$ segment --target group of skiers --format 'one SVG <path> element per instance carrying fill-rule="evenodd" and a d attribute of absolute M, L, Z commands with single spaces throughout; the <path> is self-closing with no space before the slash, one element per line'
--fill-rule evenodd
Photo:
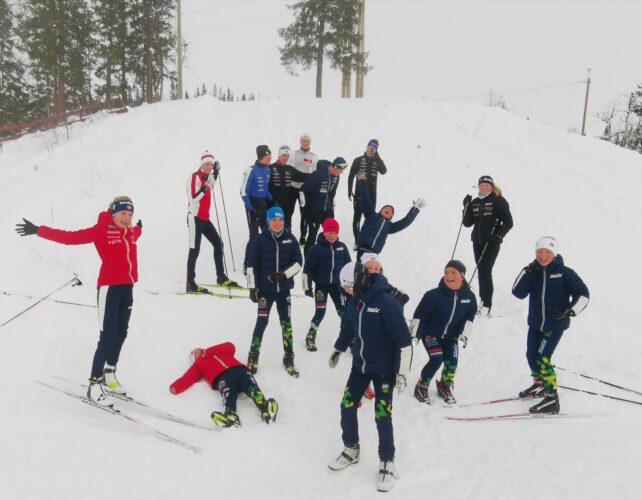
<path fill-rule="evenodd" d="M 380 257 L 388 236 L 409 227 L 426 203 L 419 197 L 404 218 L 393 222 L 394 208 L 390 204 L 375 210 L 378 175 L 388 173 L 375 139 L 368 141 L 365 153 L 353 160 L 348 181 L 348 195 L 354 207 L 353 227 L 355 262 L 347 245 L 339 239 L 340 227 L 334 216 L 335 197 L 342 172 L 348 167 L 343 157 L 331 161 L 320 159 L 310 151 L 311 137 L 304 133 L 293 156 L 288 146 L 280 146 L 277 162 L 271 164 L 271 151 L 265 144 L 256 147 L 256 162 L 245 171 L 241 191 L 250 234 L 243 263 L 251 301 L 257 304 L 257 316 L 246 364 L 233 357 L 237 348 L 230 342 L 190 351 L 190 369 L 169 387 L 177 395 L 202 378 L 224 398 L 224 412 L 212 412 L 213 423 L 227 427 L 241 425 L 235 408 L 238 393 L 246 393 L 253 400 L 266 424 L 275 421 L 279 404 L 262 393 L 254 377 L 259 367 L 260 348 L 273 303 L 277 306 L 284 348 L 283 365 L 289 376 L 300 377 L 294 357 L 290 290 L 295 286 L 294 277 L 301 272 L 304 294 L 314 299 L 314 313 L 305 340 L 306 349 L 317 351 L 316 336 L 330 296 L 341 319 L 341 328 L 328 364 L 334 368 L 343 352 L 352 351 L 352 367 L 341 402 L 341 423 L 344 451 L 328 466 L 336 471 L 359 461 L 358 407 L 365 392 L 373 385 L 380 460 L 377 488 L 386 492 L 392 487 L 395 476 L 392 413 L 393 389 L 405 390 L 412 359 L 412 338 L 423 343 L 429 358 L 414 388 L 415 399 L 430 405 L 429 385 L 443 365 L 436 392 L 448 405 L 456 402 L 452 389 L 458 361 L 458 340 L 466 347 L 476 315 L 490 316 L 493 292 L 492 270 L 502 243 L 513 224 L 508 202 L 490 175 L 478 180 L 478 197 L 465 196 L 462 225 L 473 228 L 471 236 L 479 282 L 480 305 L 465 278 L 467 268 L 458 260 L 450 260 L 437 287 L 426 292 L 416 308 L 409 328 L 402 310 L 409 297 L 389 283 L 383 273 Z M 34 225 L 26 219 L 15 228 L 21 236 L 35 235 L 64 244 L 94 243 L 102 261 L 98 282 L 99 340 L 94 356 L 87 397 L 97 405 L 111 405 L 109 393 L 126 393 L 116 377 L 116 368 L 131 314 L 133 285 L 137 280 L 137 242 L 142 232 L 142 221 L 133 226 L 134 204 L 128 197 L 116 197 L 93 227 L 73 232 Z M 522 399 L 543 398 L 529 410 L 533 413 L 558 413 L 560 409 L 556 378 L 551 358 L 572 317 L 578 314 L 588 305 L 589 291 L 575 271 L 565 266 L 554 237 L 541 237 L 536 244 L 535 259 L 519 273 L 512 290 L 517 298 L 529 297 L 527 358 L 534 384 L 518 394 Z M 222 167 L 207 150 L 201 157 L 199 169 L 189 178 L 187 221 L 190 245 L 187 264 L 186 293 L 208 293 L 195 280 L 195 266 L 203 235 L 213 244 L 218 285 L 238 287 L 225 273 L 222 240 L 209 218 L 212 190 Z M 299 241 L 291 230 L 295 203 L 299 202 L 301 218 Z"/>

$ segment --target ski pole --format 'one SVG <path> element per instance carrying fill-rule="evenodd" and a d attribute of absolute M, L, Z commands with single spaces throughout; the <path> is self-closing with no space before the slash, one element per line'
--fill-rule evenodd
<path fill-rule="evenodd" d="M 69 305 L 81 306 L 84 307 L 97 308 L 97 305 L 84 304 L 75 302 L 65 301 L 54 299 L 46 299 L 52 302 Z M 37 299 L 37 297 L 29 295 L 22 294 L 11 292 L 5 291 L 1 291 L 2 295 L 21 297 L 32 299 Z"/>
<path fill-rule="evenodd" d="M 558 387 L 564 389 L 584 393 L 592 395 L 605 397 L 619 401 L 642 405 L 642 402 L 616 397 L 601 393 L 580 389 L 575 388 L 566 386 L 558 385 Z"/>
<path fill-rule="evenodd" d="M 44 297 L 39 300 L 0 325 L 1 328 L 6 325 L 15 319 L 28 311 L 43 301 L 56 292 L 69 285 L 70 283 L 73 286 L 80 286 L 83 284 L 75 274 L 73 278 Z"/>
<path fill-rule="evenodd" d="M 472 281 L 481 261 L 482 260 L 488 246 L 488 242 L 487 241 L 482 250 L 482 252 L 479 259 L 476 264 L 476 266 L 473 272 L 469 281 L 469 283 L 472 283 Z"/>
<path fill-rule="evenodd" d="M 221 251 L 222 249 L 224 268 L 226 276 L 228 275 L 226 260 L 224 248 L 223 246 L 222 235 L 219 216 L 216 199 L 213 192 L 212 193 L 212 198 L 213 198 L 216 217 L 218 231 L 219 233 L 219 237 L 221 240 Z"/>
<path fill-rule="evenodd" d="M 463 224 L 464 217 L 470 202 L 468 202 L 465 206 L 464 210 L 460 224 L 454 248 L 452 253 L 451 260 L 453 260 L 458 243 L 458 242 Z"/>
<path fill-rule="evenodd" d="M 606 385 L 625 391 L 634 393 L 638 395 L 642 396 L 642 392 L 638 391 L 628 388 L 594 377 L 568 369 L 555 365 L 554 364 L 554 368 L 574 374 L 588 379 L 597 381 Z"/>
<path fill-rule="evenodd" d="M 236 271 L 235 266 L 234 258 L 234 254 L 232 246 L 228 220 L 222 185 L 222 177 L 219 172 L 219 184 L 222 202 L 226 226 L 228 235 L 228 239 L 230 246 L 231 257 L 233 266 L 233 270 Z"/>

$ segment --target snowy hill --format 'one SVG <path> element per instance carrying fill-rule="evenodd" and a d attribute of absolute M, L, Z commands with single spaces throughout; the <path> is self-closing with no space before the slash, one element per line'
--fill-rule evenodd
<path fill-rule="evenodd" d="M 36 238 L 17 238 L 13 226 L 23 218 L 65 229 L 88 228 L 116 194 L 131 195 L 144 226 L 139 246 L 139 281 L 129 333 L 119 367 L 119 376 L 137 398 L 208 426 L 210 411 L 221 408 L 221 398 L 202 382 L 180 396 L 171 396 L 167 386 L 186 369 L 189 349 L 231 339 L 237 345 L 239 358 L 245 361 L 256 311 L 249 301 L 173 295 L 184 286 L 187 247 L 185 183 L 205 147 L 223 164 L 222 181 L 237 272 L 230 275 L 239 281 L 247 228 L 238 190 L 243 170 L 254 161 L 256 144 L 297 146 L 302 131 L 312 135 L 312 150 L 328 159 L 361 155 L 369 138 L 378 138 L 389 173 L 380 180 L 378 202 L 392 203 L 400 217 L 418 195 L 429 202 L 410 229 L 390 238 L 381 257 L 388 279 L 412 295 L 405 316 L 410 317 L 423 293 L 436 285 L 451 254 L 461 217 L 461 201 L 483 173 L 492 175 L 510 203 L 516 226 L 505 240 L 495 268 L 495 318 L 477 320 L 474 335 L 458 366 L 456 395 L 460 404 L 510 396 L 530 383 L 525 356 L 526 304 L 511 297 L 510 290 L 517 272 L 533 258 L 535 240 L 542 235 L 556 235 L 567 264 L 577 270 L 591 290 L 591 302 L 561 341 L 553 361 L 562 366 L 642 391 L 642 376 L 638 368 L 642 347 L 637 316 L 641 209 L 638 199 L 642 178 L 642 156 L 598 140 L 566 134 L 497 109 L 411 100 L 275 100 L 229 104 L 206 98 L 158 104 L 5 143 L 0 153 L 0 284 L 1 290 L 42 297 L 78 273 L 85 286 L 64 289 L 53 298 L 93 305 L 99 260 L 92 246 L 66 247 Z M 377 441 L 371 401 L 360 412 L 362 462 L 346 471 L 332 474 L 325 465 L 341 451 L 339 404 L 351 361 L 345 355 L 334 371 L 327 364 L 339 323 L 331 307 L 319 331 L 319 353 L 307 353 L 302 342 L 314 310 L 310 298 L 293 297 L 293 321 L 299 380 L 288 377 L 281 366 L 280 331 L 273 317 L 266 332 L 257 379 L 265 393 L 278 399 L 281 409 L 276 425 L 265 427 L 248 399 L 240 400 L 241 429 L 212 432 L 187 428 L 132 408 L 130 414 L 204 450 L 196 454 L 153 438 L 139 427 L 36 385 L 35 379 L 51 382 L 54 374 L 81 381 L 87 378 L 97 337 L 96 309 L 45 302 L 0 329 L 0 382 L 2 447 L 0 485 L 4 498 L 108 498 L 337 498 L 369 499 L 376 493 Z M 639 406 L 561 390 L 562 411 L 585 417 L 499 422 L 452 422 L 443 417 L 524 411 L 526 402 L 457 409 L 419 405 L 411 390 L 428 355 L 417 348 L 408 392 L 395 396 L 394 415 L 399 480 L 388 497 L 408 499 L 434 497 L 442 499 L 639 498 L 642 432 Z M 339 186 L 337 212 L 344 242 L 352 243 L 346 173 Z M 557 372 L 562 384 L 632 399 L 636 396 L 563 372 Z M 0 323 L 32 303 L 24 297 L 0 295 Z M 209 244 L 204 243 L 196 270 L 199 282 L 213 282 L 214 272 Z M 456 254 L 472 271 L 474 265 L 468 229 L 463 231 Z"/>

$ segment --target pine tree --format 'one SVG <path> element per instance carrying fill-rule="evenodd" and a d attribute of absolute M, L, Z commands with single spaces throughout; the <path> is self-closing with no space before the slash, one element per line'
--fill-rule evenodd
<path fill-rule="evenodd" d="M 176 3 L 172 0 L 129 0 L 131 4 L 132 20 L 131 18 L 132 38 L 131 55 L 136 64 L 133 71 L 139 98 L 148 103 L 159 101 L 162 97 L 163 84 L 166 79 L 172 77 L 175 71 L 171 69 L 174 59 L 175 35 L 173 31 L 173 19 Z"/>
<path fill-rule="evenodd" d="M 341 68 L 344 72 L 361 64 L 365 64 L 365 56 L 361 58 L 356 54 L 360 39 L 356 29 L 358 4 L 356 0 L 304 0 L 287 7 L 294 12 L 295 20 L 288 27 L 278 30 L 285 43 L 284 47 L 280 48 L 281 62 L 291 74 L 296 75 L 296 67 L 300 66 L 306 70 L 316 64 L 316 97 L 322 97 L 322 87 L 324 58 L 328 58 L 332 68 Z"/>
<path fill-rule="evenodd" d="M 93 41 L 92 37 L 91 14 L 84 0 L 27 0 L 25 7 L 25 14 L 20 26 L 23 38 L 30 61 L 30 73 L 35 82 L 35 114 L 42 116 L 48 114 L 51 104 L 55 113 L 60 113 L 69 107 L 86 103 L 91 99 L 91 73 Z"/>
<path fill-rule="evenodd" d="M 22 121 L 27 116 L 29 101 L 27 86 L 24 78 L 25 66 L 20 59 L 19 48 L 19 42 L 16 32 L 17 20 L 6 0 L 0 0 L 0 126 Z"/>

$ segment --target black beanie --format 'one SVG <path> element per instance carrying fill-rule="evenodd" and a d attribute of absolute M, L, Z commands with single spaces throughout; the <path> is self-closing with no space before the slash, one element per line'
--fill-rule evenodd
<path fill-rule="evenodd" d="M 266 156 L 271 154 L 271 152 L 268 146 L 266 145 L 260 145 L 256 147 L 256 149 L 257 159 L 260 160 Z"/>
<path fill-rule="evenodd" d="M 478 185 L 482 183 L 487 183 L 493 185 L 494 185 L 494 183 L 493 178 L 489 175 L 484 175 L 480 177 L 478 181 Z"/>
<path fill-rule="evenodd" d="M 461 261 L 457 260 L 451 260 L 446 264 L 445 268 L 446 268 L 450 267 L 455 269 L 461 273 L 463 275 L 465 275 L 466 271 L 466 267 L 465 266 Z"/>

